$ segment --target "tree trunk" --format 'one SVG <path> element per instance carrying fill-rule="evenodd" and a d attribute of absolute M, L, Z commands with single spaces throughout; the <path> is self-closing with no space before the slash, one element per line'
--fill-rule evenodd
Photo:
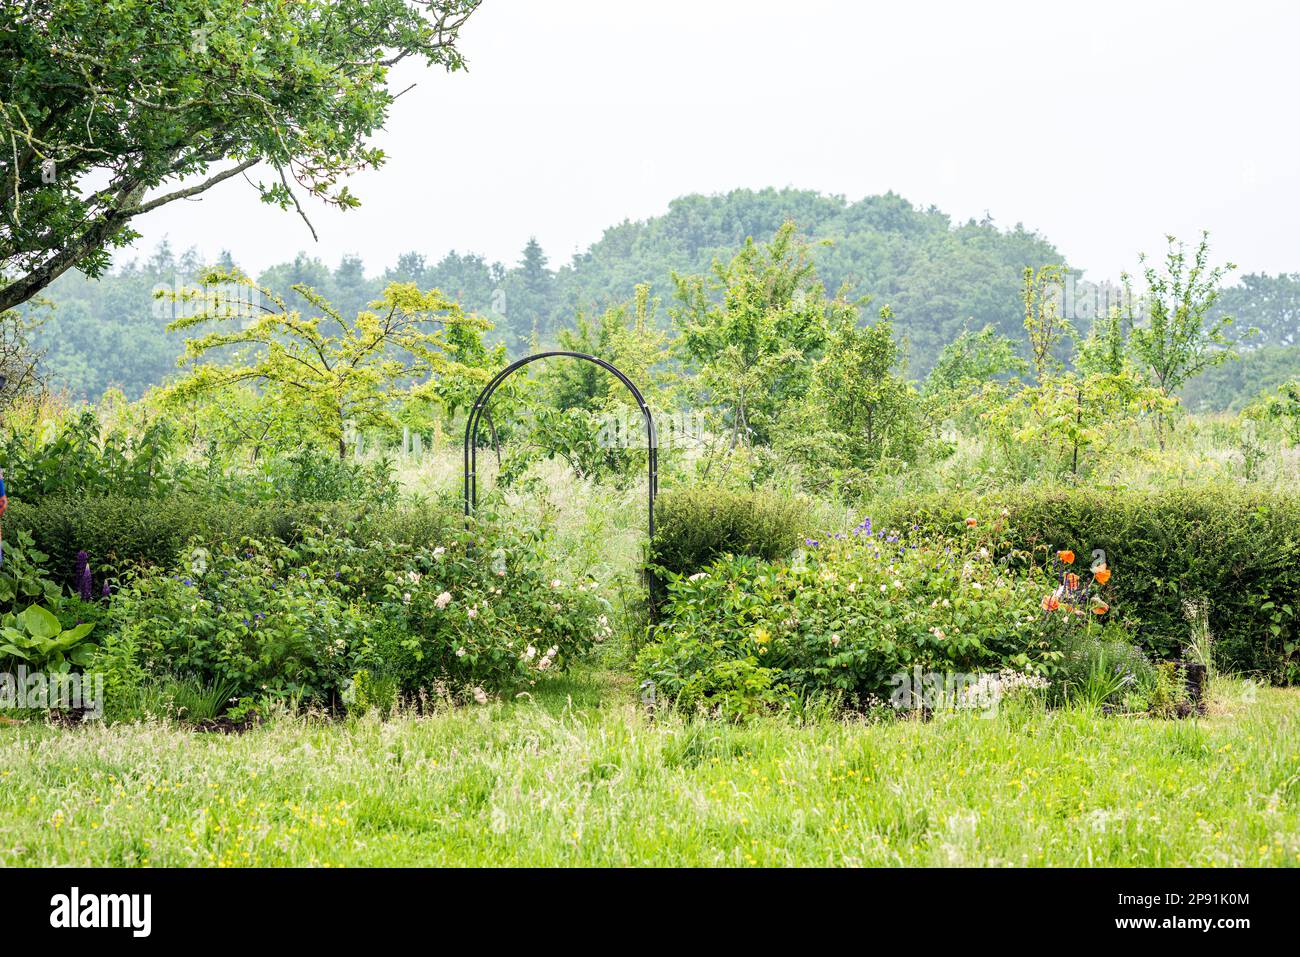
<path fill-rule="evenodd" d="M 101 247 L 126 224 L 135 213 L 146 190 L 145 183 L 139 183 L 125 192 L 117 207 L 107 212 L 83 232 L 80 237 L 70 240 L 68 245 L 33 270 L 0 288 L 0 312 L 4 312 L 29 300 L 70 268 L 76 265 L 93 252 Z"/>

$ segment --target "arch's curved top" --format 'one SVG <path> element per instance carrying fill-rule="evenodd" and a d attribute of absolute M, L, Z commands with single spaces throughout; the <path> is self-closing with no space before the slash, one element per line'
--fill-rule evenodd
<path fill-rule="evenodd" d="M 539 360 L 555 357 L 575 358 L 596 364 L 617 377 L 631 393 L 639 406 L 645 423 L 648 445 L 648 534 L 651 539 L 654 535 L 654 502 L 657 492 L 657 435 L 652 413 L 640 390 L 622 371 L 607 361 L 588 354 L 570 351 L 557 350 L 533 354 L 514 361 L 494 376 L 480 393 L 470 411 L 466 426 L 463 454 L 464 468 L 464 505 L 466 517 L 470 516 L 477 503 L 477 434 L 480 419 L 493 393 L 513 373 L 524 366 Z"/>

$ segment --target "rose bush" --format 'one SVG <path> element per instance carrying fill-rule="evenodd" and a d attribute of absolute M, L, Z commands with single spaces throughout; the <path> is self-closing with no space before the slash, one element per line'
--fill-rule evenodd
<path fill-rule="evenodd" d="M 468 699 L 525 687 L 547 674 L 564 670 L 577 656 L 612 633 L 606 603 L 584 584 L 571 585 L 544 576 L 536 549 L 512 536 L 447 532 L 444 543 L 415 546 L 408 543 L 310 533 L 297 546 L 248 540 L 211 549 L 193 545 L 180 565 L 165 573 L 146 569 L 121 588 L 112 602 L 109 619 L 113 667 L 149 675 L 191 678 L 229 691 L 229 697 L 310 702 L 333 707 L 358 701 L 357 689 L 386 684 L 396 692 L 431 690 Z"/>
<path fill-rule="evenodd" d="M 410 550 L 385 571 L 381 595 L 374 596 L 387 627 L 372 667 L 377 674 L 395 679 L 402 689 L 412 690 L 440 682 L 454 692 L 501 691 L 528 687 L 546 674 L 562 671 L 586 651 L 612 634 L 608 601 L 597 596 L 595 583 L 568 583 L 546 576 L 535 550 L 521 540 L 502 536 L 490 541 L 459 535 L 442 544 Z"/>

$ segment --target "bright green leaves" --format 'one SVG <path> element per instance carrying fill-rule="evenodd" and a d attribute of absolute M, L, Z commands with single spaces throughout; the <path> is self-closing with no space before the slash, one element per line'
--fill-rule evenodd
<path fill-rule="evenodd" d="M 213 400 L 221 405 L 243 401 L 266 407 L 294 445 L 309 437 L 345 455 L 345 434 L 352 428 L 392 427 L 405 406 L 434 405 L 447 410 L 465 402 L 468 394 L 487 379 L 486 366 L 498 358 L 482 346 L 482 333 L 491 327 L 484 319 L 466 313 L 437 289 L 422 291 L 413 283 L 391 283 L 380 298 L 348 322 L 311 288 L 298 284 L 293 290 L 323 314 L 306 320 L 278 295 L 236 272 L 214 272 L 205 277 L 205 285 L 218 288 L 245 287 L 253 293 L 203 299 L 207 308 L 173 322 L 168 329 L 185 331 L 217 323 L 221 329 L 188 339 L 182 363 L 190 366 L 189 375 L 166 390 L 164 398 L 174 406 Z"/>
<path fill-rule="evenodd" d="M 48 0 L 35 15 L 29 5 L 0 5 L 0 59 L 7 67 L 0 81 L 0 269 L 17 280 L 0 289 L 0 311 L 29 299 L 70 264 L 96 276 L 108 266 L 107 249 L 131 242 L 130 218 L 176 198 L 181 179 L 207 189 L 218 175 L 247 167 L 264 174 L 258 187 L 264 200 L 286 208 L 299 206 L 293 191 L 303 191 L 329 204 L 349 209 L 359 202 L 342 181 L 355 171 L 380 165 L 385 156 L 366 141 L 384 121 L 394 98 L 386 83 L 389 64 L 410 56 L 454 72 L 465 64 L 456 46 L 459 29 L 479 0 L 295 0 L 174 0 L 165 4 L 135 0 Z M 104 186 L 93 193 L 82 188 L 88 179 Z"/>
<path fill-rule="evenodd" d="M 66 673 L 73 664 L 84 666 L 90 662 L 95 649 L 86 639 L 94 627 L 93 623 L 80 623 L 69 629 L 64 629 L 58 618 L 48 608 L 33 604 L 18 614 L 7 614 L 0 625 L 0 662 L 7 658 L 20 662 L 32 669 Z"/>
<path fill-rule="evenodd" d="M 675 277 L 679 305 L 671 311 L 681 334 L 679 347 L 684 357 L 698 369 L 698 403 L 714 408 L 730 447 L 765 444 L 781 411 L 807 394 L 813 365 L 825 345 L 831 317 L 842 304 L 831 303 L 817 279 L 807 244 L 798 239 L 792 221 L 781 226 L 770 244 L 759 246 L 751 238 L 729 263 L 715 262 L 712 276 Z"/>

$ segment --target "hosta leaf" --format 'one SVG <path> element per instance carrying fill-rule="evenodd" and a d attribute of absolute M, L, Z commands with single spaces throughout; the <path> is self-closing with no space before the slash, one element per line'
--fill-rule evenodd
<path fill-rule="evenodd" d="M 86 667 L 91 664 L 98 649 L 95 645 L 88 643 L 83 643 L 70 651 L 67 656 L 69 661 L 81 667 Z"/>
<path fill-rule="evenodd" d="M 49 640 L 60 634 L 62 627 L 60 622 L 53 613 L 39 605 L 32 605 L 19 615 L 19 624 L 32 636 L 41 639 Z"/>

